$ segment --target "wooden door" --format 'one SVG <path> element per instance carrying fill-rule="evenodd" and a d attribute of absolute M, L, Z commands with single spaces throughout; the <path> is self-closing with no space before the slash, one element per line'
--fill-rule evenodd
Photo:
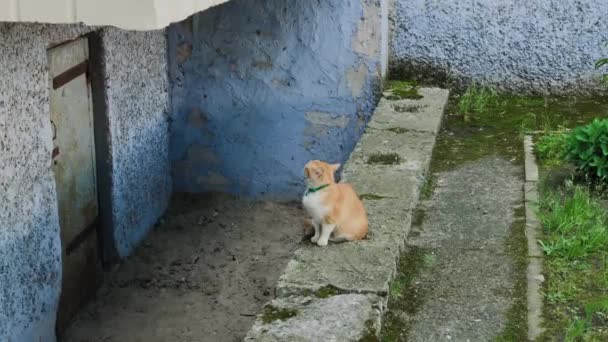
<path fill-rule="evenodd" d="M 52 168 L 54 172 L 61 230 L 63 277 L 57 324 L 58 331 L 63 330 L 86 299 L 94 294 L 98 283 L 99 267 L 97 239 L 98 207 L 92 102 L 90 83 L 87 76 L 89 53 L 87 38 L 82 38 L 48 50 L 50 82 L 50 107 L 53 136 Z"/>

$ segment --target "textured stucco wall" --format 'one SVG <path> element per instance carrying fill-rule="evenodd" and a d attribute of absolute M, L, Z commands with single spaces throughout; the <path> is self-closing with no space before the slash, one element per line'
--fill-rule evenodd
<path fill-rule="evenodd" d="M 407 77 L 430 76 L 445 78 L 446 71 L 457 81 L 475 81 L 496 85 L 505 90 L 520 92 L 563 93 L 594 92 L 598 90 L 598 73 L 592 64 L 600 57 L 608 55 L 606 46 L 608 27 L 608 2 L 589 0 L 482 0 L 471 1 L 449 0 L 394 0 L 391 16 L 393 24 L 391 44 L 391 72 Z"/>
<path fill-rule="evenodd" d="M 78 37 L 91 29 L 79 26 L 0 23 L 0 341 L 52 341 L 62 275 L 61 266 L 61 247 L 54 178 L 51 168 L 51 154 L 52 142 L 49 107 L 47 47 Z M 167 203 L 171 187 L 168 160 L 168 126 L 166 115 L 168 103 L 165 37 L 163 32 L 131 33 L 110 29 L 105 34 L 108 109 L 110 118 L 113 173 L 113 211 L 117 249 L 121 256 L 126 255 L 162 212 Z"/>
<path fill-rule="evenodd" d="M 381 65 L 381 40 L 382 15 L 381 6 L 386 1 L 336 0 L 317 2 L 293 0 L 235 0 L 202 13 L 169 28 L 169 51 L 172 98 L 171 154 L 175 189 L 183 191 L 200 191 L 219 190 L 250 196 L 269 196 L 277 198 L 293 198 L 302 192 L 302 167 L 307 160 L 317 158 L 340 162 L 348 156 L 375 105 L 374 87 L 379 84 Z"/>
<path fill-rule="evenodd" d="M 107 105 L 111 131 L 112 171 L 113 176 L 112 199 L 114 230 L 117 251 L 120 257 L 126 257 L 145 236 L 154 223 L 165 210 L 171 194 L 171 183 L 169 155 L 168 107 L 169 103 L 166 35 L 164 30 L 141 32 L 125 31 L 112 28 L 104 29 L 103 37 L 105 57 Z"/>
<path fill-rule="evenodd" d="M 53 339 L 56 311 L 62 274 L 58 214 L 55 192 L 55 184 L 51 166 L 52 137 L 50 123 L 47 63 L 47 47 L 74 38 L 88 30 L 80 26 L 61 26 L 6 24 L 0 22 L 0 341 L 49 341 Z"/>

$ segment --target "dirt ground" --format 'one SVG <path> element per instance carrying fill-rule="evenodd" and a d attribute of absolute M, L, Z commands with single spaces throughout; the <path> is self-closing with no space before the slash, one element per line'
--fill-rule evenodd
<path fill-rule="evenodd" d="M 93 301 L 83 309 L 60 341 L 102 341 L 106 342 L 167 341 L 239 341 L 244 337 L 264 303 L 272 299 L 276 281 L 295 250 L 309 229 L 304 222 L 305 214 L 298 204 L 282 204 L 270 202 L 252 202 L 236 199 L 226 195 L 181 195 L 174 195 L 170 208 L 145 241 L 118 269 L 106 275 L 104 284 Z"/>

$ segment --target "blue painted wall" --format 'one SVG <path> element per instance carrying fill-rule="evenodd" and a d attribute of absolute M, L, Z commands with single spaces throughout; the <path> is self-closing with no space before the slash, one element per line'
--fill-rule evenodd
<path fill-rule="evenodd" d="M 193 192 L 222 191 L 255 197 L 294 198 L 303 192 L 303 164 L 312 158 L 340 162 L 347 158 L 373 110 L 377 97 L 373 91 L 380 83 L 381 65 L 381 17 L 380 2 L 356 0 L 307 1 L 301 0 L 236 0 L 211 9 L 170 27 L 168 31 L 172 112 L 170 152 L 175 190 Z"/>

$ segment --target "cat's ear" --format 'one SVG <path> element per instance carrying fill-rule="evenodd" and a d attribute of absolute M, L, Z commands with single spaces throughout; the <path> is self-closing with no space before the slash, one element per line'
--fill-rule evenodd
<path fill-rule="evenodd" d="M 330 167 L 332 168 L 333 172 L 336 172 L 341 166 L 341 164 L 339 163 L 335 164 L 331 164 Z"/>

